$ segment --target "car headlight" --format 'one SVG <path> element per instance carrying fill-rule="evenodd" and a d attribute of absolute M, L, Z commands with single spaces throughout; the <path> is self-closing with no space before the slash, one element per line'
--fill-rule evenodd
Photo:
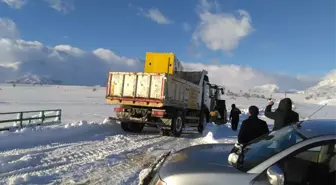
<path fill-rule="evenodd" d="M 228 157 L 228 163 L 231 165 L 236 164 L 238 160 L 239 156 L 237 154 L 233 153 L 231 153 Z"/>

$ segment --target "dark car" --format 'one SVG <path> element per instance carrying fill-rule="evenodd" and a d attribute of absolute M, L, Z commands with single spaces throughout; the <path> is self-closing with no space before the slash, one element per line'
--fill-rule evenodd
<path fill-rule="evenodd" d="M 335 172 L 336 120 L 310 120 L 294 124 L 262 136 L 243 146 L 232 144 L 210 144 L 198 145 L 186 148 L 174 153 L 164 155 L 160 158 L 152 166 L 152 170 L 144 180 L 144 184 L 157 185 L 216 185 L 220 184 L 249 185 L 269 185 L 324 184 L 335 184 Z"/>

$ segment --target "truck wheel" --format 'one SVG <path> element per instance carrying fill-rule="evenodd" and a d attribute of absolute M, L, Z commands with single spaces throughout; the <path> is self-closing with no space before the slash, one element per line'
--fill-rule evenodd
<path fill-rule="evenodd" d="M 142 123 L 128 123 L 128 127 L 129 131 L 136 133 L 138 133 L 142 131 L 145 125 Z"/>
<path fill-rule="evenodd" d="M 130 131 L 128 125 L 128 123 L 126 122 L 121 122 L 120 125 L 121 123 L 121 128 L 125 131 Z"/>
<path fill-rule="evenodd" d="M 170 134 L 169 130 L 170 131 L 171 130 L 164 129 L 160 129 L 160 134 L 163 136 L 169 136 Z"/>
<path fill-rule="evenodd" d="M 178 112 L 175 117 L 172 121 L 171 130 L 171 135 L 176 137 L 180 137 L 181 134 L 183 129 L 184 121 L 183 117 L 181 112 Z"/>
<path fill-rule="evenodd" d="M 207 117 L 205 113 L 203 113 L 203 115 L 200 119 L 200 121 L 198 127 L 198 131 L 199 133 L 203 133 L 205 126 L 206 128 L 207 121 Z"/>

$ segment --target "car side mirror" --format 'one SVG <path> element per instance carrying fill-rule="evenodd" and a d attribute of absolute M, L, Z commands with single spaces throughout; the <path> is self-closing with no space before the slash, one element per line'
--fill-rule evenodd
<path fill-rule="evenodd" d="M 271 185 L 284 185 L 285 177 L 283 171 L 280 169 L 278 165 L 274 165 L 272 166 L 267 169 L 267 174 L 268 180 Z"/>

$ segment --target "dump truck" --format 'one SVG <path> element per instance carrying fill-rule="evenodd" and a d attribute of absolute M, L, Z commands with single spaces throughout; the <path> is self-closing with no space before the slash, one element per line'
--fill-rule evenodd
<path fill-rule="evenodd" d="M 182 64 L 177 58 L 174 53 L 163 53 L 147 52 L 145 61 L 144 72 L 109 72 L 106 89 L 106 98 L 107 102 L 118 106 L 114 108 L 116 116 L 110 118 L 119 121 L 123 130 L 131 132 L 141 132 L 145 126 L 149 126 L 158 128 L 162 135 L 168 135 L 176 137 L 180 136 L 184 127 L 195 127 L 200 134 L 204 129 L 210 118 L 210 113 L 215 107 L 214 105 L 218 98 L 218 86 L 212 85 L 209 81 L 208 72 L 204 70 L 200 71 L 184 71 Z"/>

